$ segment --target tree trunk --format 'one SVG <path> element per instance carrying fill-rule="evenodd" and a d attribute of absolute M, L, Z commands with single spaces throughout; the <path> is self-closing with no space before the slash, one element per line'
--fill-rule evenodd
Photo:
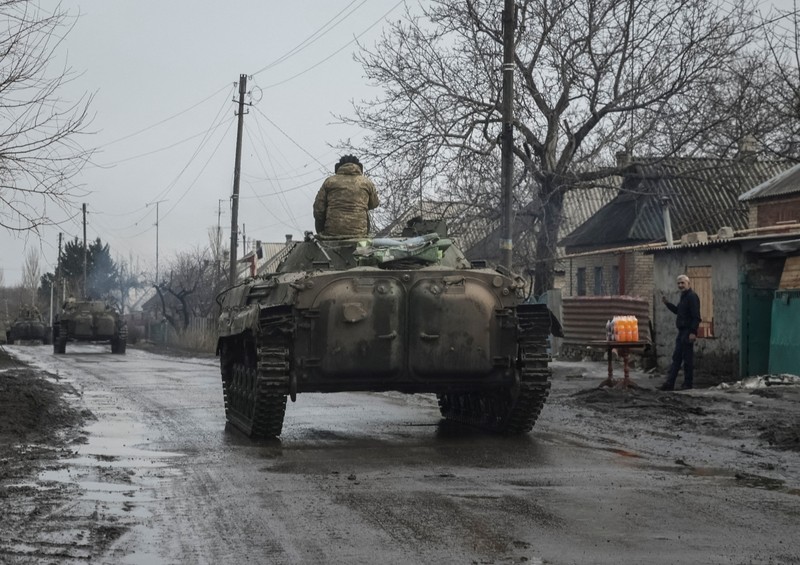
<path fill-rule="evenodd" d="M 533 293 L 536 297 L 553 288 L 554 284 L 557 253 L 557 246 L 563 208 L 564 194 L 563 187 L 555 186 L 552 180 L 548 179 L 543 184 L 541 191 L 543 205 L 540 214 L 540 228 L 536 240 L 536 261 L 534 269 L 534 286 Z"/>

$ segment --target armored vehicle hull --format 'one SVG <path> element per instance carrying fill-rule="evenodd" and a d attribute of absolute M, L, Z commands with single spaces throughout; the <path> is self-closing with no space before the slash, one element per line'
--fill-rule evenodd
<path fill-rule="evenodd" d="M 53 325 L 53 338 L 54 354 L 65 354 L 67 341 L 90 342 L 109 342 L 111 346 L 111 352 L 117 354 L 125 354 L 127 339 L 127 327 L 117 312 L 103 301 L 68 301 L 65 305 Z"/>
<path fill-rule="evenodd" d="M 36 315 L 30 315 L 26 316 L 21 316 L 14 320 L 14 321 L 6 332 L 6 343 L 11 344 L 23 341 L 38 341 L 44 344 L 50 343 L 50 329 L 40 316 Z"/>
<path fill-rule="evenodd" d="M 393 247 L 378 248 L 377 242 L 323 241 L 308 237 L 292 249 L 276 272 L 248 281 L 224 292 L 219 327 L 219 353 L 227 420 L 251 437 L 272 437 L 281 434 L 287 398 L 303 392 L 382 391 L 437 394 L 442 416 L 503 433 L 526 433 L 533 427 L 550 388 L 546 346 L 552 317 L 546 306 L 522 303 L 523 280 L 508 273 L 486 268 L 474 268 L 449 241 L 435 237 L 392 240 Z"/>

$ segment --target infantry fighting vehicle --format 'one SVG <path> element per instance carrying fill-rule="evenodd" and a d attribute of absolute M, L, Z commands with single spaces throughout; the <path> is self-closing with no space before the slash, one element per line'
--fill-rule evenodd
<path fill-rule="evenodd" d="M 104 301 L 85 300 L 81 301 L 70 299 L 65 304 L 53 324 L 53 340 L 54 354 L 65 354 L 67 341 L 92 342 L 111 342 L 111 352 L 115 354 L 125 354 L 127 339 L 127 327 L 123 320 L 115 309 Z"/>
<path fill-rule="evenodd" d="M 22 341 L 39 341 L 43 344 L 48 344 L 50 341 L 50 328 L 46 323 L 37 309 L 33 308 L 24 307 L 20 311 L 17 317 L 6 331 L 6 342 L 9 344 Z"/>
<path fill-rule="evenodd" d="M 307 232 L 304 241 L 293 244 L 275 272 L 251 278 L 221 293 L 218 347 L 227 420 L 250 437 L 275 437 L 282 431 L 287 396 L 294 401 L 298 392 L 397 391 L 408 393 L 436 393 L 442 416 L 504 434 L 530 432 L 551 388 L 546 347 L 553 317 L 545 305 L 524 303 L 524 280 L 508 271 L 470 263 L 448 237 L 442 222 L 411 222 L 399 239 L 326 240 Z"/>

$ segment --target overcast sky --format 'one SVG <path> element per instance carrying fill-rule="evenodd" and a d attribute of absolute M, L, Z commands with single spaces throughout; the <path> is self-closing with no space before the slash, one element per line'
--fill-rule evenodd
<path fill-rule="evenodd" d="M 240 74 L 248 75 L 249 102 L 244 127 L 239 225 L 244 227 L 248 240 L 283 241 L 288 233 L 299 239 L 305 230 L 313 230 L 312 200 L 339 156 L 332 146 L 345 137 L 359 138 L 363 132 L 335 123 L 334 114 L 352 114 L 351 100 L 374 96 L 360 65 L 353 61 L 356 40 L 372 46 L 388 18 L 398 19 L 405 9 L 402 0 L 305 0 L 298 2 L 179 0 L 81 0 L 62 3 L 64 8 L 77 19 L 61 50 L 72 69 L 81 74 L 60 94 L 74 100 L 84 93 L 93 93 L 91 135 L 82 138 L 82 146 L 98 148 L 92 163 L 84 169 L 78 180 L 88 194 L 78 200 L 87 204 L 87 239 L 100 238 L 111 246 L 112 256 L 138 263 L 139 271 L 154 270 L 156 250 L 156 211 L 158 215 L 159 265 L 163 268 L 176 252 L 209 244 L 208 230 L 222 224 L 224 242 L 230 242 L 230 208 L 235 154 L 237 82 Z M 8 287 L 20 282 L 23 259 L 29 247 L 40 249 L 42 272 L 54 271 L 59 231 L 67 238 L 82 237 L 81 216 L 58 227 L 42 230 L 42 238 L 0 232 L 0 264 Z"/>
<path fill-rule="evenodd" d="M 239 221 L 249 240 L 283 241 L 286 233 L 298 238 L 313 228 L 312 199 L 339 156 L 332 146 L 345 137 L 359 138 L 364 132 L 335 123 L 334 114 L 352 114 L 351 100 L 374 97 L 379 91 L 367 84 L 362 67 L 353 60 L 357 40 L 371 47 L 388 19 L 400 19 L 404 9 L 403 0 L 305 0 L 296 2 L 181 0 L 72 0 L 62 5 L 74 18 L 74 25 L 59 53 L 79 75 L 61 94 L 66 99 L 77 99 L 85 93 L 93 94 L 91 134 L 81 140 L 85 148 L 97 148 L 94 158 L 77 179 L 87 194 L 78 201 L 88 204 L 87 239 L 99 238 L 110 245 L 113 257 L 131 262 L 140 272 L 155 271 L 157 230 L 160 268 L 164 268 L 176 252 L 206 246 L 219 220 L 226 245 L 230 239 L 230 196 L 232 191 L 236 131 L 235 102 L 239 74 L 247 74 L 250 107 L 245 117 Z M 41 272 L 54 271 L 59 231 L 69 239 L 83 236 L 80 215 L 60 226 L 41 230 L 41 237 L 0 232 L 0 264 L 7 287 L 20 283 L 24 256 L 30 247 L 41 251 Z M 792 0 L 764 1 L 763 6 L 791 7 Z M 406 1 L 413 12 L 421 0 Z M 55 0 L 42 0 L 43 6 L 55 6 Z"/>

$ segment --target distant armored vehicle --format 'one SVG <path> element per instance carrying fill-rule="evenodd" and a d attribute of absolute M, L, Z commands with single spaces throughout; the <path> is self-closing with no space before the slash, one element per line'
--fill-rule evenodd
<path fill-rule="evenodd" d="M 531 431 L 550 389 L 547 344 L 553 317 L 545 305 L 524 303 L 524 280 L 506 270 L 471 264 L 447 236 L 443 223 L 420 222 L 410 225 L 399 239 L 327 240 L 307 233 L 304 241 L 294 243 L 275 272 L 247 280 L 221 293 L 218 347 L 227 420 L 250 437 L 275 437 L 282 431 L 287 396 L 295 400 L 297 392 L 396 391 L 408 393 L 436 393 L 443 417 L 503 433 L 516 434 Z"/>
<path fill-rule="evenodd" d="M 9 344 L 22 341 L 37 341 L 47 345 L 50 341 L 50 328 L 43 319 L 39 311 L 35 308 L 24 307 L 20 310 L 19 314 L 6 331 L 6 342 Z"/>
<path fill-rule="evenodd" d="M 115 309 L 103 301 L 77 301 L 70 299 L 64 305 L 62 311 L 57 317 L 53 325 L 53 338 L 54 354 L 65 354 L 67 341 L 92 342 L 111 342 L 111 352 L 115 354 L 126 354 L 127 328 L 123 320 Z"/>

